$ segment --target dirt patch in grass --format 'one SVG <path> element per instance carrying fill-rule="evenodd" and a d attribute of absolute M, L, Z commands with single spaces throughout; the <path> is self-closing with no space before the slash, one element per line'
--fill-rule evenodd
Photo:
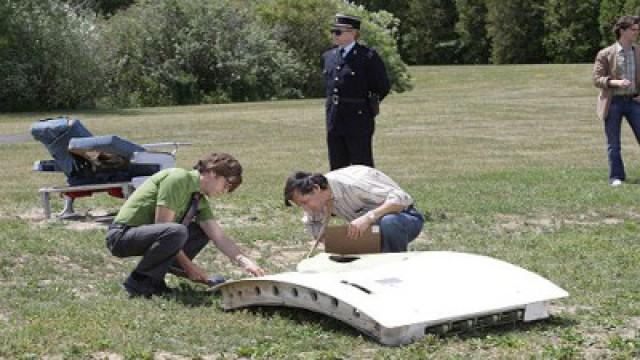
<path fill-rule="evenodd" d="M 502 234 L 509 233 L 533 232 L 538 233 L 549 233 L 557 231 L 564 226 L 590 226 L 613 225 L 621 224 L 628 219 L 640 219 L 640 214 L 632 213 L 627 214 L 626 218 L 614 217 L 596 213 L 588 213 L 564 217 L 549 216 L 531 217 L 517 215 L 499 214 L 495 216 L 495 221 L 494 230 L 498 233 Z"/>
<path fill-rule="evenodd" d="M 554 304 L 549 305 L 549 311 L 552 315 L 567 314 L 574 315 L 580 312 L 589 312 L 594 310 L 594 307 L 590 306 L 578 305 L 567 305 L 552 303 Z"/>
<path fill-rule="evenodd" d="M 106 224 L 99 222 L 70 222 L 64 227 L 70 230 L 79 231 L 84 231 L 101 230 L 106 229 Z"/>
<path fill-rule="evenodd" d="M 124 358 L 123 356 L 116 353 L 104 352 L 98 352 L 90 355 L 89 359 L 94 360 L 123 360 Z"/>
<path fill-rule="evenodd" d="M 612 353 L 612 352 L 606 349 L 590 347 L 587 347 L 584 352 L 584 359 L 586 360 L 607 359 L 611 358 L 613 354 Z"/>
<path fill-rule="evenodd" d="M 60 355 L 45 355 L 41 358 L 44 360 L 64 360 L 64 356 Z"/>
<path fill-rule="evenodd" d="M 54 213 L 50 219 L 46 219 L 41 208 L 34 207 L 21 213 L 11 214 L 4 212 L 0 212 L 0 219 L 18 219 L 23 220 L 32 225 L 37 227 L 41 227 L 53 223 L 64 222 L 66 229 L 77 231 L 91 231 L 99 229 L 104 229 L 108 224 L 112 222 L 114 212 L 103 209 L 97 209 L 81 214 L 76 214 L 67 218 L 59 218 Z"/>
<path fill-rule="evenodd" d="M 31 222 L 36 222 L 40 221 L 45 220 L 44 214 L 42 208 L 32 208 L 22 213 L 7 213 L 5 209 L 5 211 L 0 212 L 0 219 L 19 219 Z"/>
<path fill-rule="evenodd" d="M 173 354 L 166 352 L 158 352 L 154 354 L 154 360 L 187 360 L 191 359 L 191 358 L 179 355 Z"/>
<path fill-rule="evenodd" d="M 423 231 L 419 234 L 417 238 L 412 241 L 409 245 L 409 250 L 425 250 L 429 246 L 434 244 L 434 241 L 429 229 L 423 229 Z"/>
<path fill-rule="evenodd" d="M 304 259 L 306 255 L 313 245 L 309 243 L 307 248 L 301 248 L 297 246 L 277 246 L 273 248 L 268 260 L 272 263 L 274 268 L 278 271 L 294 271 L 297 264 Z M 318 253 L 315 251 L 312 256 Z"/>

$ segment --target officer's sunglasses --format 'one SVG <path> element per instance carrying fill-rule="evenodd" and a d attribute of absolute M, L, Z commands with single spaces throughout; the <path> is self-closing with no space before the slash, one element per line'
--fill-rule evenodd
<path fill-rule="evenodd" d="M 351 32 L 351 30 L 332 29 L 330 32 L 332 32 L 330 33 L 336 36 L 340 36 L 343 33 L 347 32 Z"/>

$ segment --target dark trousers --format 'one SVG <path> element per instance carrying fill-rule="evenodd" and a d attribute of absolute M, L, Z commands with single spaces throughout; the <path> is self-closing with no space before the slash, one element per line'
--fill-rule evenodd
<path fill-rule="evenodd" d="M 607 149 L 609 168 L 609 183 L 615 179 L 625 180 L 626 176 L 624 165 L 621 153 L 621 129 L 622 117 L 626 118 L 635 136 L 636 140 L 640 143 L 640 103 L 628 97 L 623 97 L 613 96 L 607 117 L 604 124 L 607 143 Z"/>
<path fill-rule="evenodd" d="M 163 223 L 133 227 L 111 228 L 107 233 L 107 246 L 113 255 L 119 257 L 142 256 L 134 271 L 159 280 L 164 278 L 170 267 L 175 266 L 175 256 L 181 249 L 192 260 L 207 244 L 208 238 L 197 223 L 192 223 L 188 226 L 175 223 Z"/>
<path fill-rule="evenodd" d="M 372 148 L 372 139 L 373 133 L 357 135 L 338 135 L 327 133 L 327 140 L 330 169 L 334 170 L 352 165 L 365 165 L 370 167 L 374 167 Z"/>

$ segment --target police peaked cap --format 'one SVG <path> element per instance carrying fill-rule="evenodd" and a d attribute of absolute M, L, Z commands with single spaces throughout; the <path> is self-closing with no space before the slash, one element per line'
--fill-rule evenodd
<path fill-rule="evenodd" d="M 336 20 L 334 26 L 335 27 L 346 28 L 360 29 L 361 20 L 359 17 L 341 14 L 336 14 Z"/>

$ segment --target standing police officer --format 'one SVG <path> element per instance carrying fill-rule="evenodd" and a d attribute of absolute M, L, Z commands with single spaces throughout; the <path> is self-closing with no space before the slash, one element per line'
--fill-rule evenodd
<path fill-rule="evenodd" d="M 372 151 L 372 138 L 375 126 L 374 119 L 377 114 L 379 102 L 389 93 L 390 86 L 384 64 L 378 54 L 373 50 L 357 43 L 361 20 L 357 17 L 337 14 L 335 24 L 331 31 L 335 47 L 322 55 L 326 94 L 326 119 L 328 151 L 331 170 L 357 164 L 374 167 Z"/>

